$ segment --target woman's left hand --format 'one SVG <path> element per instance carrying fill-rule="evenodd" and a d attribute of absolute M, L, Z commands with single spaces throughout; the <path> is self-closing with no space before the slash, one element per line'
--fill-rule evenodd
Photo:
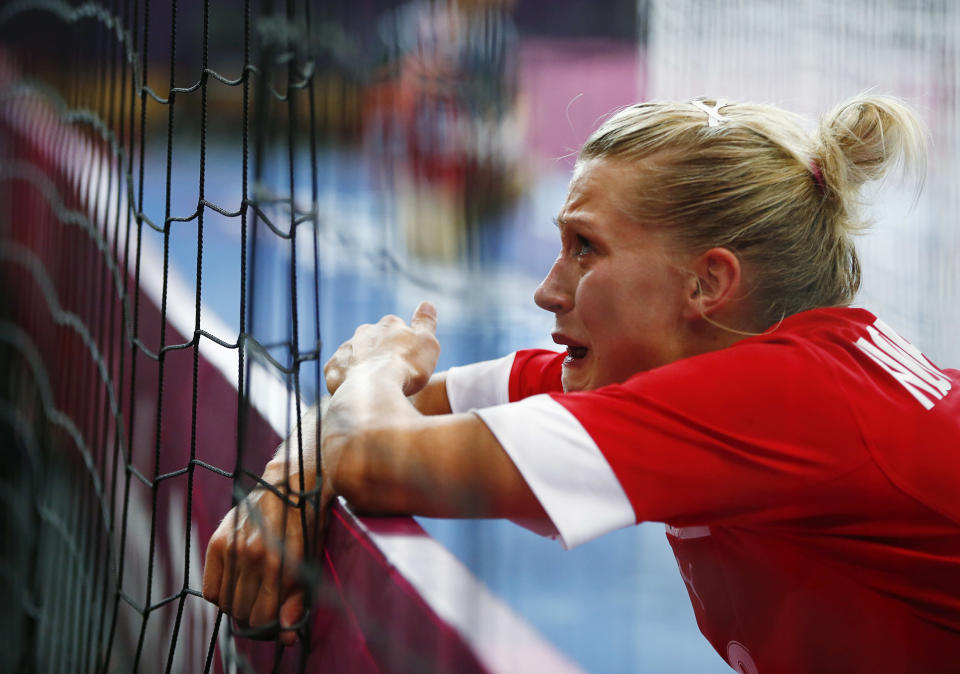
<path fill-rule="evenodd" d="M 437 321 L 435 307 L 429 302 L 422 302 L 415 310 L 409 325 L 397 316 L 389 315 L 382 318 L 375 325 L 367 324 L 359 326 L 351 339 L 341 345 L 325 365 L 324 371 L 327 388 L 331 394 L 335 393 L 351 371 L 359 367 L 375 367 L 382 376 L 396 377 L 405 395 L 413 395 L 422 389 L 427 383 L 436 366 L 440 347 L 435 335 Z"/>
<path fill-rule="evenodd" d="M 207 548 L 203 582 L 203 596 L 234 617 L 242 627 L 262 628 L 278 620 L 281 640 L 287 646 L 295 645 L 297 637 L 294 627 L 304 616 L 304 593 L 297 580 L 307 544 L 304 538 L 304 522 L 301 518 L 300 508 L 304 509 L 307 532 L 314 530 L 314 507 L 308 503 L 290 504 L 265 487 L 258 487 L 226 515 L 212 536 Z M 273 486 L 290 499 L 291 493 L 284 479 Z M 269 465 L 264 477 L 270 476 L 271 469 Z M 296 483 L 295 475 L 288 482 Z"/>

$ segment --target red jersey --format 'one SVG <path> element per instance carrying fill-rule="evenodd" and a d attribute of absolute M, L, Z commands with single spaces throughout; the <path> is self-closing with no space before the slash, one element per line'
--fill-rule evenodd
<path fill-rule="evenodd" d="M 817 309 L 792 316 L 768 333 L 742 340 L 732 347 L 675 362 L 594 391 L 563 393 L 559 382 L 563 354 L 524 350 L 505 359 L 451 370 L 446 383 L 454 412 L 474 408 L 516 464 L 568 547 L 638 521 L 664 521 L 701 630 L 725 660 L 741 672 L 960 672 L 960 371 L 939 369 L 875 316 L 862 309 Z"/>

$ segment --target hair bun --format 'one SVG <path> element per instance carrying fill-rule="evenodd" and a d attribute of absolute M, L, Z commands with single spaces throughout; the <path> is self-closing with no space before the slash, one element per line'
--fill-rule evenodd
<path fill-rule="evenodd" d="M 838 196 L 841 203 L 854 203 L 858 201 L 856 192 L 866 182 L 882 178 L 903 159 L 907 167 L 917 171 L 917 189 L 921 188 L 925 171 L 926 143 L 927 134 L 923 125 L 913 112 L 901 101 L 891 96 L 863 94 L 842 103 L 821 118 L 817 136 L 817 159 L 828 191 Z"/>

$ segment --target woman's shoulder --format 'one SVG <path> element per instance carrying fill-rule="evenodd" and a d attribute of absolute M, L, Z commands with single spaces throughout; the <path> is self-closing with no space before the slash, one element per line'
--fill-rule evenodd
<path fill-rule="evenodd" d="M 823 307 L 804 311 L 785 317 L 760 334 L 749 338 L 745 341 L 774 341 L 795 337 L 810 337 L 829 334 L 844 335 L 861 334 L 867 326 L 875 324 L 878 319 L 876 315 L 865 308 L 844 306 L 842 307 Z"/>

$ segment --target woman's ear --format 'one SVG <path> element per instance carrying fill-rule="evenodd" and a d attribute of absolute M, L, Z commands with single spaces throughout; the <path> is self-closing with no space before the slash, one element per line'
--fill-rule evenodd
<path fill-rule="evenodd" d="M 694 260 L 691 271 L 695 278 L 691 279 L 690 292 L 688 293 L 685 314 L 686 318 L 696 318 L 710 315 L 729 305 L 741 296 L 742 272 L 741 262 L 735 253 L 726 248 L 716 247 L 708 250 Z"/>

